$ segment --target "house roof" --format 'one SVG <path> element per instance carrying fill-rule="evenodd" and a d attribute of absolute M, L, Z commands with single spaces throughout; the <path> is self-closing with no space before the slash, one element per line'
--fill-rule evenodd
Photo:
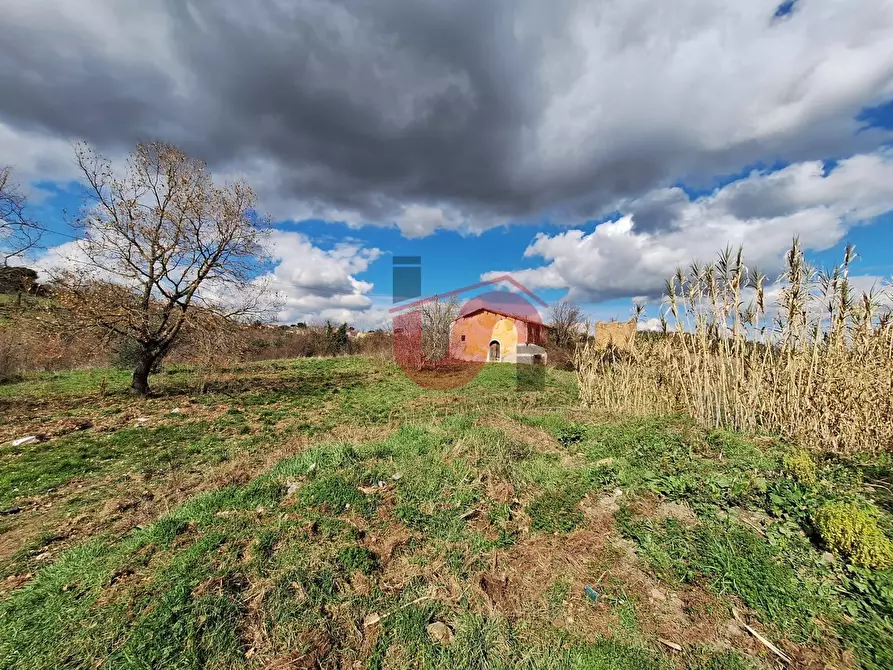
<path fill-rule="evenodd" d="M 533 316 L 507 312 L 485 306 L 481 306 L 470 311 L 459 315 L 457 319 L 470 317 L 481 312 L 489 312 L 528 323 L 532 323 L 538 325 L 543 325 L 541 321 L 536 317 Z"/>
<path fill-rule="evenodd" d="M 529 290 L 508 274 L 504 274 L 481 282 L 429 297 L 415 300 L 401 305 L 397 305 L 389 309 L 389 313 L 395 313 L 413 309 L 421 305 L 436 299 L 441 299 L 460 294 L 464 292 L 474 290 L 489 285 L 493 285 L 505 282 L 515 287 L 517 290 L 526 295 L 534 302 L 544 307 L 548 307 L 548 304 Z"/>

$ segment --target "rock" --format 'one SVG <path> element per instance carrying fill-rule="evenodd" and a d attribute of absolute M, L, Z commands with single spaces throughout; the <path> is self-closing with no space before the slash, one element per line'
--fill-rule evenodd
<path fill-rule="evenodd" d="M 286 497 L 290 497 L 300 489 L 302 485 L 301 483 L 293 480 L 290 480 L 286 482 L 287 484 L 286 493 Z"/>
<path fill-rule="evenodd" d="M 397 481 L 401 479 L 402 478 L 402 474 L 398 472 L 391 476 L 394 481 Z"/>
<path fill-rule="evenodd" d="M 140 417 L 136 419 L 136 422 L 141 424 L 149 421 L 150 420 L 146 417 Z"/>
<path fill-rule="evenodd" d="M 25 446 L 39 443 L 41 439 L 37 436 L 33 435 L 16 439 L 11 442 L 13 447 Z"/>
<path fill-rule="evenodd" d="M 659 589 L 655 587 L 650 590 L 649 594 L 649 598 L 653 601 L 662 602 L 666 602 L 666 595 Z"/>
<path fill-rule="evenodd" d="M 729 635 L 734 637 L 739 636 L 745 636 L 746 633 L 742 627 L 739 622 L 734 619 L 729 619 L 726 623 L 726 630 Z"/>
<path fill-rule="evenodd" d="M 622 489 L 616 488 L 613 493 L 603 496 L 596 501 L 597 506 L 609 512 L 615 512 L 619 510 L 618 500 L 622 495 Z"/>
<path fill-rule="evenodd" d="M 826 564 L 832 564 L 837 560 L 833 553 L 826 551 L 823 552 L 821 557 L 822 561 Z"/>
<path fill-rule="evenodd" d="M 172 414 L 177 414 L 181 413 L 181 409 L 178 407 L 174 408 L 169 412 Z"/>
<path fill-rule="evenodd" d="M 694 525 L 698 523 L 698 518 L 692 509 L 683 503 L 668 501 L 664 501 L 658 505 L 656 517 L 662 519 L 673 519 L 687 525 Z"/>
<path fill-rule="evenodd" d="M 449 626 L 442 622 L 438 621 L 428 624 L 427 631 L 432 641 L 442 644 L 448 644 L 452 642 L 453 638 L 453 633 Z"/>

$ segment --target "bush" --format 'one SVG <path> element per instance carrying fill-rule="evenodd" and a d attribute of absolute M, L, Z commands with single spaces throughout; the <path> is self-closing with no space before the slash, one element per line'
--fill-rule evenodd
<path fill-rule="evenodd" d="M 806 485 L 811 485 L 816 483 L 817 479 L 817 467 L 811 456 L 806 451 L 800 451 L 784 457 L 783 467 L 786 474 L 796 481 Z"/>
<path fill-rule="evenodd" d="M 893 544 L 877 525 L 877 512 L 873 507 L 852 502 L 834 502 L 821 507 L 814 516 L 813 523 L 824 543 L 833 551 L 847 556 L 855 565 L 872 568 L 883 569 L 893 564 Z"/>

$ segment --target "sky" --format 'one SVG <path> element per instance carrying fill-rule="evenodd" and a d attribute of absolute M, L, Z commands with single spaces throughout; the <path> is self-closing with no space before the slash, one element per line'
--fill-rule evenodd
<path fill-rule="evenodd" d="M 746 261 L 774 278 L 781 270 L 784 251 L 796 235 L 816 265 L 833 265 L 851 241 L 861 256 L 853 271 L 865 287 L 893 274 L 893 0 L 801 0 L 718 3 L 712 0 L 489 0 L 413 0 L 260 0 L 247 6 L 222 0 L 134 2 L 130 0 L 0 0 L 0 165 L 11 164 L 38 218 L 51 230 L 32 264 L 45 267 L 71 243 L 65 215 L 78 207 L 73 142 L 84 141 L 117 160 L 141 141 L 163 139 L 204 160 L 219 180 L 245 179 L 257 192 L 261 209 L 275 221 L 273 286 L 284 295 L 282 322 L 345 320 L 361 328 L 383 324 L 391 305 L 393 256 L 421 256 L 423 294 L 435 294 L 508 273 L 547 301 L 576 300 L 593 318 L 628 318 L 633 298 L 645 299 L 648 317 L 656 317 L 664 280 L 680 265 L 713 259 L 726 245 L 744 245 Z"/>

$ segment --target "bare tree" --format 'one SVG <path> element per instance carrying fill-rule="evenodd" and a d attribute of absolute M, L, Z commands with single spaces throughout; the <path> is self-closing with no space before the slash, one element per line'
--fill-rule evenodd
<path fill-rule="evenodd" d="M 449 300 L 443 301 L 436 298 L 423 304 L 421 308 L 422 350 L 425 359 L 436 362 L 446 357 L 449 353 L 451 329 L 453 324 L 459 313 L 459 303 L 456 296 L 451 296 Z"/>
<path fill-rule="evenodd" d="M 549 318 L 555 344 L 559 346 L 566 346 L 572 343 L 580 334 L 583 321 L 582 311 L 577 304 L 567 301 L 559 301 L 550 306 Z"/>
<path fill-rule="evenodd" d="M 204 163 L 165 143 L 139 144 L 124 166 L 117 169 L 86 145 L 79 145 L 75 154 L 86 183 L 85 200 L 74 226 L 83 234 L 65 268 L 54 274 L 55 290 L 75 326 L 99 330 L 137 343 L 139 353 L 132 379 L 132 390 L 143 395 L 149 392 L 148 375 L 174 344 L 193 317 L 254 318 L 273 306 L 265 303 L 266 287 L 258 278 L 268 261 L 264 246 L 270 224 L 255 212 L 256 197 L 250 187 L 240 182 L 223 186 L 215 185 Z"/>
<path fill-rule="evenodd" d="M 189 320 L 173 348 L 171 355 L 191 363 L 198 382 L 199 391 L 205 394 L 215 374 L 236 362 L 246 360 L 251 348 L 250 334 L 252 327 L 221 316 L 212 311 L 193 309 Z"/>
<path fill-rule="evenodd" d="M 37 245 L 40 239 L 42 230 L 38 224 L 26 215 L 27 198 L 16 183 L 12 179 L 12 168 L 8 166 L 0 166 L 0 266 L 6 267 L 10 259 L 31 249 Z"/>

